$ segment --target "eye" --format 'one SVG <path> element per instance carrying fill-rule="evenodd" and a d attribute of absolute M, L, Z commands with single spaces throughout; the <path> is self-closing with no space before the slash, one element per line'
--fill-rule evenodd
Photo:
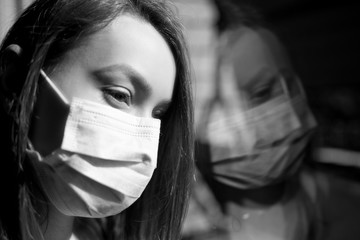
<path fill-rule="evenodd" d="M 256 106 L 257 105 L 264 103 L 274 98 L 283 94 L 283 91 L 281 82 L 279 77 L 278 76 L 274 76 L 265 80 L 260 84 L 252 89 L 252 93 L 250 95 L 250 100 L 252 104 Z"/>
<path fill-rule="evenodd" d="M 258 105 L 265 102 L 269 100 L 271 96 L 271 88 L 269 87 L 261 87 L 263 88 L 256 89 L 251 95 L 250 99 L 253 105 Z"/>
<path fill-rule="evenodd" d="M 115 108 L 128 108 L 131 104 L 132 97 L 131 93 L 128 89 L 120 87 L 112 88 L 103 88 L 102 90 L 105 101 L 110 105 Z"/>

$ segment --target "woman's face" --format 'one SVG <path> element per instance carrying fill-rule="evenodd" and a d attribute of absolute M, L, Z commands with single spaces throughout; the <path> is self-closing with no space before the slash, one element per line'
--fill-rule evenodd
<path fill-rule="evenodd" d="M 70 101 L 74 97 L 85 99 L 108 105 L 135 116 L 161 118 L 171 100 L 175 81 L 176 69 L 173 55 L 165 40 L 153 26 L 141 19 L 130 15 L 122 15 L 105 28 L 91 36 L 74 49 L 68 52 L 49 76 Z"/>
<path fill-rule="evenodd" d="M 272 33 L 264 29 L 252 30 L 254 29 L 245 29 L 242 36 L 233 49 L 233 55 L 232 57 L 238 90 L 243 95 L 244 104 L 246 108 L 251 108 L 266 102 L 280 95 L 285 93 L 280 78 L 283 77 L 289 89 L 292 89 L 294 84 L 296 85 L 293 79 L 295 76 L 285 53 L 280 43 Z"/>

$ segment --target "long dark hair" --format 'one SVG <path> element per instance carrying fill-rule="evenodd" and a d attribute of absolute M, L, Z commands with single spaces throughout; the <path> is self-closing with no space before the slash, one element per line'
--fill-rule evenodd
<path fill-rule="evenodd" d="M 140 198 L 130 207 L 119 215 L 103 219 L 77 219 L 75 226 L 79 229 L 87 228 L 98 239 L 179 239 L 181 226 L 186 210 L 193 173 L 193 154 L 192 150 L 193 134 L 193 116 L 188 56 L 181 25 L 172 10 L 164 1 L 158 0 L 37 0 L 27 8 L 10 30 L 3 41 L 0 51 L 1 66 L 0 71 L 0 80 L 9 82 L 12 87 L 10 92 L 3 92 L 0 99 L 3 107 L 0 111 L 2 121 L 0 135 L 3 158 L 0 162 L 1 188 L 5 190 L 2 195 L 2 202 L 0 208 L 0 237 L 12 239 L 42 239 L 40 224 L 47 217 L 35 211 L 37 204 L 42 204 L 46 200 L 38 184 L 33 168 L 24 154 L 26 148 L 30 119 L 36 95 L 40 68 L 53 68 L 64 54 L 85 40 L 87 36 L 105 27 L 119 15 L 126 12 L 140 17 L 154 26 L 167 42 L 173 54 L 176 64 L 176 76 L 172 102 L 167 115 L 162 120 L 158 159 L 158 166 L 148 186 Z M 17 44 L 22 48 L 17 77 L 13 79 L 6 79 L 6 63 L 3 57 L 6 48 L 12 44 Z M 83 238 L 92 238 L 85 234 Z"/>

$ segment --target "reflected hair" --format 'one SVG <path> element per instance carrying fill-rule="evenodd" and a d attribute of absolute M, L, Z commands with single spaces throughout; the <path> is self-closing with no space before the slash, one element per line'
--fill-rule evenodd
<path fill-rule="evenodd" d="M 229 30 L 236 29 L 242 26 L 253 28 L 256 28 L 260 26 L 265 24 L 263 18 L 258 10 L 254 5 L 249 3 L 245 1 L 243 2 L 235 0 L 212 0 L 218 11 L 218 17 L 216 23 L 216 28 L 219 34 L 225 31 Z"/>
<path fill-rule="evenodd" d="M 122 14 L 131 14 L 151 24 L 163 37 L 172 51 L 176 66 L 176 76 L 171 105 L 162 120 L 158 157 L 158 165 L 149 184 L 140 198 L 126 210 L 118 215 L 101 219 L 92 219 L 78 218 L 75 223 L 75 231 L 81 239 L 179 239 L 181 226 L 187 207 L 193 175 L 193 116 L 191 87 L 188 54 L 180 22 L 166 1 L 156 0 L 37 0 L 24 11 L 7 34 L 0 48 L 0 80 L 6 78 L 6 63 L 3 57 L 5 49 L 12 44 L 17 44 L 22 48 L 18 79 L 4 79 L 11 82 L 14 91 L 2 95 L 0 99 L 3 107 L 0 111 L 0 118 L 5 122 L 1 126 L 1 145 L 4 158 L 0 164 L 0 176 L 11 181 L 10 185 L 1 181 L 1 189 L 5 189 L 9 194 L 3 196 L 0 215 L 0 237 L 7 239 L 43 239 L 40 227 L 46 219 L 46 212 L 35 212 L 36 206 L 47 204 L 47 200 L 40 187 L 33 167 L 24 154 L 26 147 L 31 115 L 36 97 L 40 69 L 53 70 L 68 51 L 82 44 L 92 34 L 104 28 Z"/>

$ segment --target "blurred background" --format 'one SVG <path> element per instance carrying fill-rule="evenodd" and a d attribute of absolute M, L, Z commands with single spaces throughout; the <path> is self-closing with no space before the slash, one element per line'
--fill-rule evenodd
<path fill-rule="evenodd" d="M 359 75 L 360 51 L 360 5 L 358 1 L 286 0 L 265 1 L 259 0 L 173 0 L 175 8 L 183 22 L 190 52 L 194 82 L 195 118 L 196 130 L 201 121 L 201 111 L 213 93 L 216 85 L 219 35 L 234 20 L 226 7 L 228 2 L 238 6 L 251 6 L 258 12 L 266 26 L 277 35 L 288 52 L 294 68 L 301 79 L 308 98 L 309 105 L 319 125 L 313 139 L 312 161 L 308 164 L 317 171 L 315 178 L 324 192 L 320 207 L 323 211 L 322 223 L 324 231 L 322 239 L 360 239 L 360 229 L 358 225 L 360 221 L 360 83 Z M 183 240 L 222 239 L 235 239 L 228 235 L 228 227 L 223 214 L 223 209 L 199 173 L 193 189 L 195 193 L 190 204 L 188 214 L 183 229 Z M 0 0 L 0 39 L 2 39 L 9 27 L 22 10 L 32 2 L 32 0 Z M 266 238 L 262 239 L 291 239 L 284 237 Z"/>
<path fill-rule="evenodd" d="M 360 4 L 354 1 L 288 0 L 265 1 L 255 0 L 176 0 L 175 2 L 186 29 L 195 79 L 194 87 L 195 99 L 196 126 L 203 123 L 201 117 L 204 106 L 214 92 L 217 63 L 217 50 L 220 33 L 234 20 L 226 7 L 228 2 L 238 6 L 251 6 L 261 15 L 265 26 L 278 36 L 288 53 L 294 68 L 301 80 L 308 98 L 309 105 L 319 125 L 313 137 L 313 148 L 311 160 L 308 164 L 314 172 L 318 195 L 322 200 L 316 203 L 316 208 L 321 208 L 322 217 L 311 225 L 322 224 L 322 236 L 310 236 L 305 239 L 358 239 L 360 235 L 358 226 L 360 210 L 359 204 L 360 200 L 360 94 L 359 64 L 360 56 Z M 234 237 L 228 234 L 229 230 L 227 219 L 222 216 L 223 212 L 222 206 L 217 203 L 217 197 L 213 195 L 199 173 L 194 189 L 194 195 L 189 208 L 189 213 L 184 226 L 184 240 L 219 239 L 304 239 L 300 235 L 294 238 L 287 236 L 265 236 L 258 238 L 254 236 Z M 251 216 L 244 214 L 243 218 Z M 262 225 L 263 230 L 267 225 Z"/>
<path fill-rule="evenodd" d="M 197 110 L 201 109 L 202 103 L 209 93 L 215 74 L 217 35 L 232 19 L 228 16 L 225 8 L 226 2 L 231 2 L 236 5 L 242 5 L 247 4 L 253 6 L 261 14 L 266 25 L 277 34 L 289 53 L 292 62 L 304 85 L 312 108 L 317 117 L 320 127 L 317 138 L 318 143 L 325 146 L 340 147 L 360 151 L 360 123 L 359 118 L 360 84 L 358 67 L 360 55 L 360 13 L 360 2 L 345 0 L 341 1 L 281 0 L 272 1 L 250 0 L 175 0 L 180 16 L 183 20 L 187 33 L 195 76 L 195 89 L 197 105 Z"/>

